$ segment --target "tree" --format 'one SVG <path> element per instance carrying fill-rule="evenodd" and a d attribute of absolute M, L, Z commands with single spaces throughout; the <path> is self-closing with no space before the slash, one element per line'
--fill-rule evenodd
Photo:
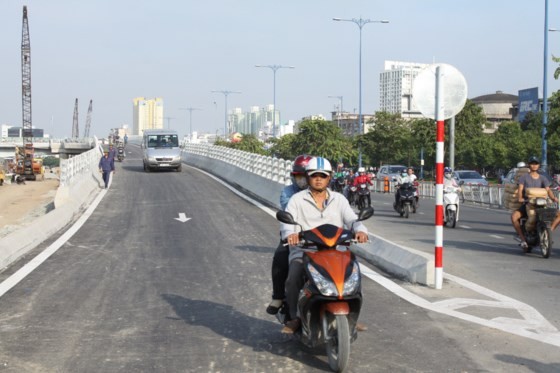
<path fill-rule="evenodd" d="M 296 134 L 287 134 L 275 140 L 273 146 L 269 149 L 271 153 L 275 156 L 279 158 L 286 159 L 295 159 L 299 155 L 296 150 L 294 145 L 296 138 Z"/>
<path fill-rule="evenodd" d="M 239 150 L 259 154 L 264 155 L 268 155 L 268 152 L 264 148 L 264 143 L 259 140 L 255 135 L 251 134 L 244 134 L 239 142 L 233 142 L 229 143 L 229 147 Z"/>
<path fill-rule="evenodd" d="M 309 154 L 326 158 L 334 162 L 342 161 L 351 162 L 356 158 L 356 154 L 352 147 L 351 140 L 343 136 L 341 129 L 333 122 L 322 120 L 303 120 L 299 127 L 299 131 L 292 143 L 292 154 Z"/>
<path fill-rule="evenodd" d="M 362 151 L 366 158 L 366 164 L 379 164 L 402 163 L 410 164 L 412 158 L 415 151 L 414 145 L 412 139 L 409 123 L 398 114 L 394 114 L 386 112 L 376 112 L 375 117 L 375 123 L 371 130 L 366 134 L 361 136 L 357 139 L 356 144 L 362 147 Z"/>

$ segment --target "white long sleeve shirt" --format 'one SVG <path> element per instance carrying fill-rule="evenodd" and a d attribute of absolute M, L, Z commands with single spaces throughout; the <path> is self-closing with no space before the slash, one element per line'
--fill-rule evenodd
<path fill-rule="evenodd" d="M 352 209 L 346 198 L 341 194 L 328 189 L 328 197 L 322 210 L 317 207 L 309 189 L 307 189 L 293 195 L 290 199 L 286 208 L 286 211 L 293 215 L 294 220 L 300 224 L 304 230 L 308 230 L 324 224 L 330 224 L 348 229 L 352 228 L 352 223 L 357 220 L 357 215 Z M 284 240 L 291 234 L 299 232 L 299 226 L 293 225 L 282 224 L 281 233 Z M 300 247 L 294 246 L 290 246 L 290 261 L 303 255 Z M 367 228 L 360 222 L 354 223 L 354 231 L 360 231 L 367 234 Z"/>

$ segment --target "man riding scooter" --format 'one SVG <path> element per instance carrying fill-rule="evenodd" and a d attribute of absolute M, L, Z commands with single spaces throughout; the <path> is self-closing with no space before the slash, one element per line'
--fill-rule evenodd
<path fill-rule="evenodd" d="M 355 178 L 353 182 L 353 186 L 357 187 L 361 185 L 362 184 L 366 184 L 367 186 L 372 185 L 373 187 L 373 183 L 371 179 L 365 172 L 365 168 L 363 167 L 359 167 L 358 169 L 358 173 L 359 175 Z M 368 207 L 371 207 L 371 193 L 367 193 Z"/>

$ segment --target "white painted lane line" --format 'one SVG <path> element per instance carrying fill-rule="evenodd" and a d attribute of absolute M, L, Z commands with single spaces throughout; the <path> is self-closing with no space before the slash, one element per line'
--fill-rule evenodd
<path fill-rule="evenodd" d="M 465 225 L 459 225 L 460 228 L 467 229 L 473 229 L 469 226 Z"/>
<path fill-rule="evenodd" d="M 489 236 L 495 238 L 500 239 L 504 239 L 504 237 L 503 236 L 495 235 L 491 235 Z"/>
<path fill-rule="evenodd" d="M 432 303 L 405 289 L 394 282 L 380 275 L 360 262 L 361 273 L 400 297 L 417 306 L 440 313 L 478 324 L 560 347 L 560 332 L 541 315 L 537 310 L 530 306 L 458 277 L 444 273 L 444 278 L 457 283 L 496 301 L 482 301 L 478 299 L 470 299 L 454 298 L 449 300 Z M 520 315 L 519 319 L 500 317 L 489 320 L 458 311 L 457 310 L 468 306 L 487 306 L 517 310 Z M 275 212 L 258 202 L 242 194 L 221 180 L 197 168 L 192 168 L 213 178 L 238 195 L 275 217 Z"/>
<path fill-rule="evenodd" d="M 47 248 L 35 257 L 29 262 L 1 283 L 0 284 L 0 298 L 2 296 L 21 281 L 54 253 L 76 233 L 83 225 L 91 215 L 97 206 L 105 195 L 107 190 L 103 189 L 84 213 L 76 222 L 76 223 Z"/>
<path fill-rule="evenodd" d="M 453 281 L 480 294 L 496 300 L 489 300 L 454 298 L 433 303 L 412 293 L 360 263 L 360 268 L 363 275 L 371 279 L 395 294 L 413 304 L 426 309 L 492 328 L 560 347 L 560 332 L 551 324 L 534 308 L 516 300 L 500 294 L 468 281 L 449 274 L 444 275 L 446 280 Z M 503 317 L 491 319 L 485 319 L 458 311 L 462 308 L 466 308 L 472 306 L 481 306 L 515 310 L 521 315 L 518 319 Z"/>

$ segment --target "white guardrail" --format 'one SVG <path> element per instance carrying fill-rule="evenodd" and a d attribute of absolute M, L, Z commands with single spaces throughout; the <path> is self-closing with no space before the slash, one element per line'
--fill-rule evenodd
<path fill-rule="evenodd" d="M 184 152 L 204 157 L 220 160 L 246 171 L 253 173 L 267 179 L 286 185 L 291 185 L 291 180 L 290 174 L 292 166 L 292 161 L 265 156 L 220 146 L 216 146 L 208 144 L 200 144 L 186 143 L 184 146 Z"/>
<path fill-rule="evenodd" d="M 287 185 L 291 184 L 290 171 L 291 171 L 292 161 L 254 154 L 229 148 L 207 144 L 200 144 L 184 143 L 184 153 L 217 159 L 258 175 L 271 180 Z M 505 208 L 504 203 L 505 189 L 504 185 L 496 185 L 483 186 L 475 185 L 463 185 L 461 194 L 462 202 L 494 208 Z M 419 196 L 423 198 L 435 198 L 435 186 L 434 182 L 421 182 L 418 188 Z M 389 187 L 387 191 L 385 185 L 385 181 L 380 179 L 374 179 L 374 186 L 370 189 L 377 193 L 395 193 L 395 187 L 394 182 L 389 181 Z M 553 192 L 558 196 L 558 191 Z"/>
<path fill-rule="evenodd" d="M 82 179 L 90 175 L 99 173 L 98 168 L 99 162 L 103 152 L 100 147 L 94 147 L 93 149 L 66 159 L 62 158 L 60 160 L 60 186 L 69 186 Z M 97 139 L 95 138 L 95 143 L 97 143 Z"/>

